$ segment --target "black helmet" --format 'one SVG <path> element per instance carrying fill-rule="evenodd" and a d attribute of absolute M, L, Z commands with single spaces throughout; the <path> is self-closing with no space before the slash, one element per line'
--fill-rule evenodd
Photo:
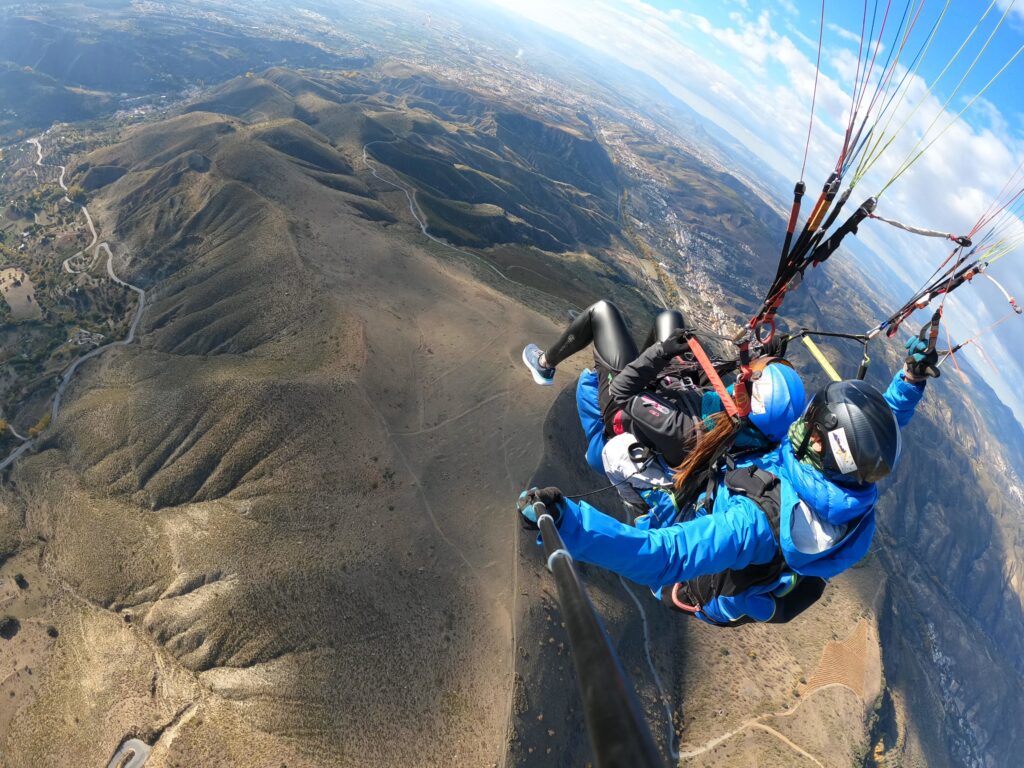
<path fill-rule="evenodd" d="M 823 446 L 823 474 L 834 482 L 847 485 L 874 483 L 888 475 L 896 465 L 901 452 L 901 434 L 894 413 L 880 392 L 865 382 L 857 380 L 830 383 L 816 393 L 808 405 L 802 417 L 808 428 L 803 445 L 795 447 L 799 458 L 808 450 L 807 444 L 812 433 L 818 434 Z"/>

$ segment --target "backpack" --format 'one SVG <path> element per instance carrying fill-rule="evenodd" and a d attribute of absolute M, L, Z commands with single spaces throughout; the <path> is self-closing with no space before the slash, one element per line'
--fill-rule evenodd
<path fill-rule="evenodd" d="M 731 493 L 746 496 L 760 508 L 767 518 L 776 542 L 776 550 L 773 559 L 767 563 L 753 564 L 739 570 L 729 569 L 718 573 L 703 575 L 662 590 L 662 600 L 672 609 L 695 614 L 717 597 L 738 595 L 754 587 L 770 584 L 789 570 L 780 545 L 781 491 L 779 477 L 751 465 L 726 471 L 722 481 Z M 776 623 L 790 620 L 814 603 L 824 591 L 825 580 L 813 577 L 803 577 L 793 574 L 797 583 L 785 596 L 776 596 L 776 613 L 771 621 Z M 714 504 L 704 502 L 710 514 Z"/>

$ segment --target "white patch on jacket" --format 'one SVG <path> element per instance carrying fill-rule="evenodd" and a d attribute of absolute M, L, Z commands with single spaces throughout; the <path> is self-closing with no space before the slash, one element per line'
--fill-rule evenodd
<path fill-rule="evenodd" d="M 607 440 L 602 453 L 602 460 L 605 472 L 610 483 L 622 483 L 615 488 L 623 499 L 634 504 L 644 504 L 639 491 L 660 487 L 668 487 L 672 485 L 673 478 L 656 458 L 645 462 L 635 460 L 630 449 L 639 443 L 633 434 L 626 432 Z"/>
<path fill-rule="evenodd" d="M 796 549 L 806 554 L 815 554 L 826 551 L 836 545 L 847 534 L 848 526 L 844 524 L 835 525 L 819 518 L 808 505 L 801 500 L 792 513 L 791 537 Z"/>

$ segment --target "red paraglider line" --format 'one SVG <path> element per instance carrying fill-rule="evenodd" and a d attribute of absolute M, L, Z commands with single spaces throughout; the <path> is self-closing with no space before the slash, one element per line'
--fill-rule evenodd
<path fill-rule="evenodd" d="M 811 108 L 804 154 L 799 178 L 803 180 L 806 167 L 813 127 L 816 101 L 816 97 L 820 72 L 820 65 L 825 14 L 825 8 L 826 0 L 822 0 L 821 15 L 819 25 L 819 36 L 814 84 L 813 87 Z M 789 230 L 792 231 L 792 225 Z"/>

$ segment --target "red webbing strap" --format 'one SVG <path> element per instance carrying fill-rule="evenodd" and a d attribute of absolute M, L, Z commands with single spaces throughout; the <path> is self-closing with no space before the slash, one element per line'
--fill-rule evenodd
<path fill-rule="evenodd" d="M 741 416 L 740 411 L 708 356 L 695 336 L 689 336 L 687 340 L 688 346 L 704 372 L 712 386 L 721 399 L 724 408 L 730 417 L 737 418 Z"/>

